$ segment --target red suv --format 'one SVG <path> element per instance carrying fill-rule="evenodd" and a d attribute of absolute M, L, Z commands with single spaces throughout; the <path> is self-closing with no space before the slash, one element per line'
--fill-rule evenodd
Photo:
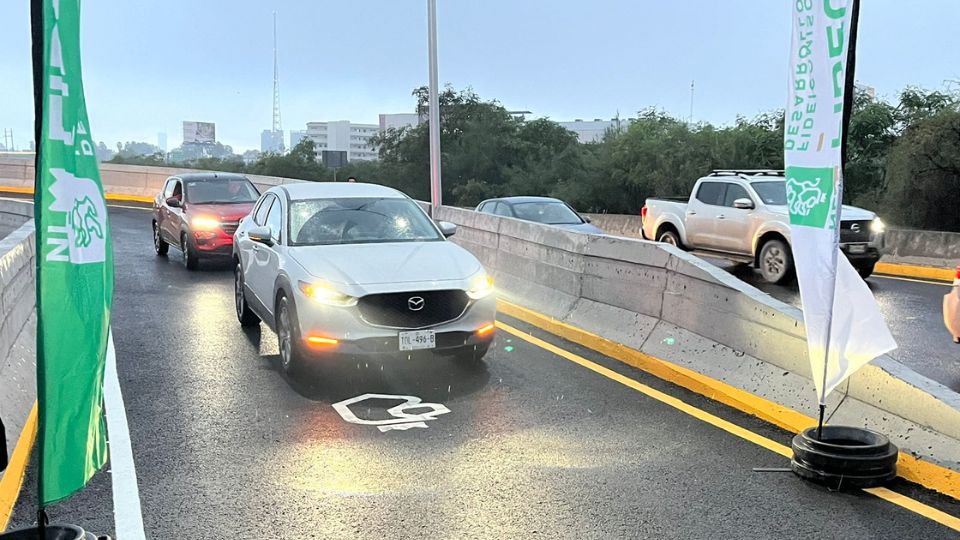
<path fill-rule="evenodd" d="M 201 257 L 215 256 L 230 257 L 232 253 L 233 237 L 241 218 L 248 215 L 259 196 L 258 189 L 243 175 L 225 173 L 189 173 L 168 178 L 161 193 L 155 199 L 152 225 L 155 250 L 158 255 L 165 256 L 171 244 L 183 251 L 183 262 L 187 269 L 196 269 Z"/>

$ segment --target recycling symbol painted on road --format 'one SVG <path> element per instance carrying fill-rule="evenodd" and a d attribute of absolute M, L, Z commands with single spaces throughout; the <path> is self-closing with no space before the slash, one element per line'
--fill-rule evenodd
<path fill-rule="evenodd" d="M 339 402 L 332 405 L 344 420 L 354 424 L 375 426 L 382 432 L 393 430 L 407 430 L 413 428 L 428 428 L 427 421 L 434 420 L 440 415 L 452 412 L 443 404 L 423 403 L 421 398 L 413 396 L 368 393 Z M 405 402 L 386 410 L 394 419 L 372 420 L 361 419 L 351 410 L 351 406 L 371 399 L 380 400 L 401 400 Z M 405 412 L 409 410 L 420 410 L 423 409 L 431 409 L 427 411 L 415 413 Z"/>

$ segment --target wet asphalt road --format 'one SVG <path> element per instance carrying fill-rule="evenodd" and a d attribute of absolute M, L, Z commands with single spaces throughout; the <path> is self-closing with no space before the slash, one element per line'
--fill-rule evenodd
<path fill-rule="evenodd" d="M 960 393 L 960 345 L 955 344 L 943 323 L 942 305 L 943 297 L 950 289 L 950 285 L 882 276 L 872 276 L 866 280 L 900 348 L 890 353 L 892 357 L 915 371 Z M 764 282 L 758 271 L 744 265 L 734 265 L 715 259 L 706 259 L 730 271 L 733 275 L 784 302 L 800 308 L 800 295 L 796 284 L 786 285 L 775 285 Z"/>
<path fill-rule="evenodd" d="M 503 331 L 483 366 L 474 369 L 442 358 L 382 364 L 325 366 L 302 381 L 287 381 L 278 371 L 276 338 L 269 330 L 242 332 L 233 312 L 231 275 L 227 266 L 206 266 L 199 272 L 184 271 L 178 251 L 159 259 L 151 251 L 148 212 L 113 209 L 117 285 L 113 328 L 148 538 L 758 538 L 953 538 L 944 527 L 862 492 L 832 493 L 784 473 L 755 473 L 751 467 L 785 467 L 785 459 Z M 451 412 L 428 422 L 428 428 L 386 432 L 344 421 L 330 403 L 368 393 L 409 395 L 446 406 Z M 505 317 L 507 323 L 786 445 L 790 434 Z M 79 495 L 51 509 L 53 519 L 79 523 L 101 533 L 113 532 L 110 472 L 105 470 Z M 958 515 L 960 506 L 899 481 L 893 488 Z M 31 522 L 35 468 L 31 467 L 13 525 Z M 353 409 L 359 417 L 381 420 L 397 401 L 371 401 Z"/>

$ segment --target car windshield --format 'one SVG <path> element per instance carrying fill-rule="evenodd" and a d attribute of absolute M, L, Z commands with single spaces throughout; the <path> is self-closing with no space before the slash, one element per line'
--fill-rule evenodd
<path fill-rule="evenodd" d="M 412 200 L 403 198 L 338 198 L 295 201 L 291 204 L 290 235 L 292 245 L 322 245 L 427 241 L 443 240 L 442 236 L 428 218 Z"/>
<path fill-rule="evenodd" d="M 248 203 L 256 201 L 259 195 L 252 183 L 245 179 L 218 179 L 190 180 L 186 181 L 187 188 L 186 192 L 187 202 L 195 204 L 217 204 Z"/>
<path fill-rule="evenodd" d="M 564 203 L 556 201 L 540 201 L 536 202 L 513 203 L 512 207 L 517 218 L 525 220 L 554 225 L 571 224 L 580 224 L 584 222 L 579 216 Z"/>
<path fill-rule="evenodd" d="M 785 180 L 778 180 L 776 181 L 769 181 L 753 182 L 751 185 L 765 205 L 778 205 L 782 206 L 787 204 L 785 184 Z"/>

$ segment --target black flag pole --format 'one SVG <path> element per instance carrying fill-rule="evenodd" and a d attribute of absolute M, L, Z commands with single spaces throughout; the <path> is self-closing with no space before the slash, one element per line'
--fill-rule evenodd
<path fill-rule="evenodd" d="M 33 85 L 34 101 L 34 138 L 35 160 L 35 175 L 41 174 L 41 167 L 43 107 L 43 94 L 44 52 L 45 48 L 44 37 L 44 0 L 30 0 L 32 52 Z M 43 421 L 42 415 L 38 415 L 37 462 L 38 503 L 37 518 L 37 526 L 38 538 L 42 540 L 46 539 L 46 527 L 48 520 L 43 503 L 42 493 L 44 444 L 41 425 Z M 37 183 L 35 178 L 34 193 L 35 202 L 39 202 L 41 194 L 37 188 Z M 40 216 L 41 212 L 37 211 L 35 216 Z M 37 272 L 38 287 L 40 277 Z"/>
<path fill-rule="evenodd" d="M 839 242 L 839 234 L 843 201 L 843 180 L 846 175 L 848 130 L 852 111 L 855 88 L 855 75 L 856 51 L 859 21 L 860 0 L 852 0 L 848 50 L 845 73 L 843 108 L 841 123 L 841 142 L 840 177 L 835 228 L 835 241 Z M 826 407 L 824 394 L 819 401 L 819 409 L 817 433 L 817 439 L 822 441 L 822 431 Z M 829 360 L 832 319 L 827 331 L 827 340 L 824 360 L 825 364 L 823 386 L 826 387 L 826 366 Z M 840 246 L 836 245 L 834 249 L 838 250 Z"/>

